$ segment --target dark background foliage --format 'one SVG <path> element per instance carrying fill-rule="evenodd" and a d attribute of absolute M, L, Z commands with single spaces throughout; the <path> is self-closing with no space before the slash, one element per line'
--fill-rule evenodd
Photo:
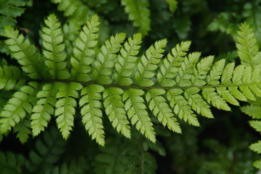
<path fill-rule="evenodd" d="M 249 118 L 236 107 L 232 107 L 232 112 L 228 112 L 212 109 L 215 119 L 200 118 L 201 128 L 193 127 L 187 124 L 180 124 L 184 134 L 171 133 L 159 126 L 157 130 L 157 138 L 162 146 L 156 148 L 156 152 L 149 149 L 157 164 L 156 173 L 161 174 L 252 174 L 258 171 L 252 167 L 252 162 L 259 158 L 256 154 L 248 149 L 249 145 L 259 139 L 260 135 L 253 131 L 248 122 Z M 167 52 L 178 43 L 185 40 L 192 40 L 191 51 L 201 51 L 203 56 L 215 55 L 215 61 L 225 57 L 228 62 L 234 61 L 238 62 L 235 43 L 238 27 L 241 22 L 247 21 L 254 29 L 260 46 L 261 46 L 261 5 L 259 0 L 178 0 L 177 10 L 171 13 L 167 0 L 149 0 L 150 22 L 150 30 L 143 38 L 142 49 L 143 53 L 153 42 L 164 38 L 168 39 Z M 89 137 L 81 123 L 80 115 L 78 113 L 75 120 L 75 126 L 72 133 L 67 141 L 63 140 L 59 132 L 55 128 L 54 119 L 46 131 L 39 136 L 30 138 L 25 144 L 21 144 L 14 133 L 4 137 L 0 144 L 0 159 L 3 152 L 12 152 L 12 154 L 21 154 L 26 160 L 16 172 L 28 173 L 49 172 L 66 164 L 68 168 L 73 167 L 78 168 L 75 173 L 103 173 L 102 170 L 112 170 L 103 164 L 107 162 L 100 159 L 113 158 L 115 147 L 127 151 L 124 155 L 132 158 L 128 161 L 118 161 L 118 167 L 126 165 L 134 165 L 137 160 L 131 156 L 131 147 L 140 146 L 116 133 L 109 124 L 109 120 L 105 117 L 106 146 L 103 150 Z M 86 22 L 84 16 L 74 16 L 67 13 L 58 5 L 47 0 L 43 1 L 30 0 L 24 7 L 25 11 L 21 15 L 14 18 L 17 22 L 13 25 L 37 46 L 41 46 L 40 32 L 46 18 L 49 14 L 53 13 L 57 15 L 62 24 L 65 35 L 67 52 L 70 54 L 74 39 L 82 25 Z M 99 44 L 101 44 L 111 35 L 119 32 L 123 32 L 130 36 L 139 31 L 139 27 L 134 27 L 123 7 L 120 0 L 76 0 L 89 10 L 83 12 L 89 17 L 97 12 L 101 22 L 101 27 Z M 8 51 L 3 42 L 5 38 L 2 34 L 0 44 L 0 56 L 7 59 L 11 64 L 16 64 L 15 60 L 9 58 Z M 36 154 L 43 160 L 38 162 L 33 160 Z M 8 99 L 1 98 L 0 105 Z M 133 138 L 143 138 L 134 133 Z M 46 148 L 52 149 L 47 152 L 41 152 Z M 0 5 L 5 2 L 1 0 Z"/>

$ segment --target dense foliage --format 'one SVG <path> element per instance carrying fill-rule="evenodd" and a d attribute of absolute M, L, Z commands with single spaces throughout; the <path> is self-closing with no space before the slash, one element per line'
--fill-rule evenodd
<path fill-rule="evenodd" d="M 261 132 L 261 71 L 261 36 L 261 2 L 254 0 L 246 2 L 242 0 L 219 1 L 215 0 L 113 0 L 56 0 L 44 1 L 22 0 L 0 0 L 0 137 L 0 173 L 24 173 L 67 174 L 78 173 L 117 174 L 150 174 L 157 173 L 172 174 L 219 174 L 254 174 L 261 165 L 260 156 L 256 153 L 261 153 L 261 141 L 256 141 L 261 136 L 254 131 Z M 244 113 L 255 119 L 248 122 L 249 118 Z"/>

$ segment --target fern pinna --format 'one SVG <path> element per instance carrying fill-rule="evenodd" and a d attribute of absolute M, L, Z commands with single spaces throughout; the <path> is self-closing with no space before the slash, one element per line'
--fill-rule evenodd
<path fill-rule="evenodd" d="M 152 142 L 156 142 L 156 136 L 153 125 L 151 115 L 155 116 L 162 125 L 175 132 L 182 133 L 178 122 L 182 120 L 194 126 L 199 126 L 197 115 L 213 118 L 210 105 L 222 110 L 231 111 L 228 103 L 239 106 L 239 101 L 255 100 L 255 95 L 261 96 L 260 71 L 258 67 L 254 69 L 244 64 L 235 67 L 234 62 L 226 65 L 224 59 L 217 61 L 212 67 L 214 56 L 202 58 L 200 52 L 188 53 L 191 42 L 187 41 L 177 44 L 164 58 L 164 51 L 167 43 L 166 39 L 161 40 L 150 46 L 143 56 L 138 57 L 141 40 L 141 34 L 136 34 L 127 39 L 123 32 L 110 37 L 101 47 L 97 49 L 99 22 L 96 14 L 83 27 L 75 43 L 72 56 L 68 57 L 65 51 L 64 39 L 60 24 L 55 15 L 51 14 L 45 21 L 46 26 L 42 28 L 42 47 L 41 51 L 10 26 L 5 28 L 6 43 L 11 51 L 11 57 L 16 59 L 21 66 L 22 72 L 19 68 L 2 63 L 0 70 L 1 77 L 0 86 L 1 90 L 16 90 L 0 113 L 0 126 L 1 134 L 6 134 L 14 128 L 20 141 L 25 143 L 31 133 L 35 137 L 46 128 L 52 116 L 56 117 L 56 123 L 63 137 L 67 140 L 74 125 L 74 115 L 79 104 L 82 117 L 82 122 L 90 136 L 101 146 L 105 145 L 105 135 L 103 123 L 103 117 L 107 115 L 112 125 L 118 132 L 126 137 L 131 139 L 131 125 Z"/>

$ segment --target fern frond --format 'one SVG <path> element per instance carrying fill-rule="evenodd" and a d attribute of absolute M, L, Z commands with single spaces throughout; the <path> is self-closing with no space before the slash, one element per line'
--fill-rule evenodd
<path fill-rule="evenodd" d="M 4 152 L 0 151 L 0 172 L 4 174 L 5 172 L 6 174 L 8 173 L 12 174 L 13 173 L 17 174 L 20 173 L 22 174 L 21 169 L 25 162 L 25 158 L 21 155 L 19 154 L 15 154 L 11 152 Z"/>
<path fill-rule="evenodd" d="M 4 36 L 4 27 L 8 25 L 9 26 L 13 26 L 17 23 L 15 19 L 13 18 L 15 18 L 22 15 L 23 14 L 25 9 L 22 7 L 28 6 L 26 5 L 30 6 L 32 5 L 32 1 L 22 0 L 2 0 L 0 6 L 0 36 Z"/>
<path fill-rule="evenodd" d="M 95 15 L 87 23 L 83 28 L 83 32 L 82 30 L 76 40 L 75 48 L 73 50 L 74 55 L 71 59 L 72 68 L 71 73 L 72 77 L 77 80 L 79 81 L 86 82 L 91 80 L 91 78 L 88 73 L 91 71 L 91 66 L 90 66 L 94 59 L 93 60 L 93 56 L 96 52 L 92 49 L 97 45 L 97 42 L 98 34 L 95 34 L 100 30 L 96 27 L 99 25 L 98 17 L 99 16 Z"/>
<path fill-rule="evenodd" d="M 149 1 L 147 0 L 121 0 L 121 4 L 126 7 L 124 9 L 127 14 L 128 12 L 129 18 L 129 20 L 133 20 L 134 21 L 133 24 L 134 26 L 139 27 L 139 32 L 142 33 L 143 36 L 147 35 L 147 34 L 150 29 L 150 22 L 151 24 L 150 17 L 150 10 L 148 9 L 149 5 Z"/>
<path fill-rule="evenodd" d="M 25 118 L 15 126 L 13 131 L 15 132 L 13 133 L 17 133 L 17 136 L 16 136 L 20 141 L 20 142 L 24 144 L 28 139 L 30 137 L 28 136 L 32 134 L 30 123 L 30 116 L 28 113 Z"/>
<path fill-rule="evenodd" d="M 259 5 L 259 1 L 257 0 L 253 1 L 246 1 L 245 5 L 244 6 L 244 13 L 242 14 L 246 19 L 246 21 L 254 31 L 254 33 L 256 37 L 258 46 L 261 47 L 261 38 L 260 40 L 261 32 L 260 30 L 261 26 L 261 11 L 260 13 L 261 7 Z"/>
<path fill-rule="evenodd" d="M 181 130 L 179 125 L 170 108 L 167 103 L 165 98 L 161 95 L 163 95 L 166 93 L 165 90 L 161 89 L 152 89 L 148 91 L 146 95 L 146 99 L 149 105 L 150 110 L 153 112 L 153 113 L 163 125 L 163 126 L 167 126 L 171 130 L 178 133 L 181 133 Z"/>
<path fill-rule="evenodd" d="M 183 60 L 185 55 L 188 50 L 191 43 L 190 41 L 184 41 L 186 42 L 181 42 L 181 43 L 176 45 L 175 48 L 172 49 L 171 53 L 168 54 L 167 58 L 164 59 L 162 64 L 159 67 L 159 71 L 157 74 L 157 80 L 160 85 L 166 87 L 170 87 L 175 85 L 176 83 L 173 79 L 178 71 L 178 69 L 180 66 Z"/>
<path fill-rule="evenodd" d="M 114 66 L 114 61 L 116 60 L 117 56 L 117 54 L 116 54 L 120 49 L 122 46 L 121 44 L 123 43 L 126 34 L 122 33 L 118 34 L 116 34 L 114 38 L 114 36 L 111 36 L 109 40 L 107 40 L 103 46 L 101 48 L 98 54 L 97 53 L 97 58 L 94 63 L 93 76 L 95 80 L 99 83 L 104 84 L 108 84 L 112 83 L 112 78 L 110 77 L 112 74 L 112 69 Z"/>
<path fill-rule="evenodd" d="M 64 151 L 66 143 L 64 139 L 62 138 L 60 133 L 53 127 L 51 127 L 50 130 L 45 131 L 42 138 L 37 139 L 35 145 L 35 150 L 30 151 L 29 154 L 29 158 L 26 162 L 26 168 L 32 173 L 37 173 L 38 171 L 42 171 L 45 173 L 50 172 L 54 167 L 54 166 L 59 160 Z"/>
<path fill-rule="evenodd" d="M 140 46 L 139 45 L 141 42 L 141 34 L 135 34 L 134 36 L 133 34 L 133 39 L 131 38 L 128 39 L 128 42 L 125 42 L 123 49 L 122 47 L 118 56 L 117 63 L 115 64 L 115 68 L 116 72 L 114 75 L 115 80 L 117 83 L 118 84 L 122 86 L 128 86 L 132 84 L 134 82 L 133 81 L 130 77 L 132 76 L 133 72 L 133 68 L 135 67 L 135 63 L 137 59 L 137 57 L 136 57 L 139 51 Z"/>
<path fill-rule="evenodd" d="M 147 151 L 150 149 L 155 151 L 161 155 L 164 155 L 164 149 L 159 144 L 155 144 L 151 142 L 148 142 L 143 139 L 136 139 L 141 137 L 139 136 L 134 140 L 130 141 L 129 139 L 124 141 L 120 139 L 110 139 L 106 144 L 106 148 L 100 148 L 100 152 L 95 158 L 95 172 L 98 174 L 103 174 L 105 170 L 107 174 L 113 174 L 134 173 L 155 174 L 155 170 L 157 169 L 156 159 Z"/>
<path fill-rule="evenodd" d="M 144 95 L 144 91 L 139 89 L 135 89 L 129 88 L 131 89 L 126 90 L 123 95 L 123 99 L 125 102 L 125 109 L 127 112 L 128 117 L 131 121 L 132 126 L 136 125 L 136 129 L 138 130 L 143 134 L 149 139 L 153 142 L 156 142 L 155 134 L 154 130 L 153 125 L 149 116 L 148 112 L 146 110 L 146 106 L 144 100 L 142 96 Z"/>
<path fill-rule="evenodd" d="M 32 109 L 32 104 L 30 101 L 30 97 L 34 98 L 38 89 L 38 84 L 35 82 L 30 82 L 29 85 L 21 87 L 20 90 L 14 93 L 11 99 L 10 98 L 0 114 L 0 124 L 1 122 L 0 129 L 1 133 L 5 133 L 11 130 L 11 128 L 22 121 L 25 117 L 27 113 L 31 115 Z"/>
<path fill-rule="evenodd" d="M 111 87 L 112 88 L 105 89 L 105 91 L 103 93 L 104 105 L 106 114 L 108 115 L 110 122 L 111 120 L 112 126 L 118 131 L 116 132 L 121 132 L 122 134 L 128 138 L 130 138 L 131 137 L 130 132 L 129 122 L 127 119 L 126 113 L 124 108 L 124 104 L 122 101 L 122 95 L 124 91 L 123 90 L 119 88 Z"/>
<path fill-rule="evenodd" d="M 102 122 L 102 112 L 101 107 L 102 109 L 102 104 L 100 101 L 102 98 L 101 94 L 104 90 L 103 86 L 97 85 L 89 85 L 88 87 L 84 87 L 81 92 L 81 96 L 82 96 L 79 102 L 80 108 L 81 106 L 82 121 L 85 126 L 86 131 L 88 131 L 89 135 L 92 136 L 92 139 L 96 139 L 96 142 L 102 146 L 106 145 L 105 144 L 104 135 L 104 128 Z"/>
<path fill-rule="evenodd" d="M 146 54 L 142 56 L 140 61 L 137 66 L 137 71 L 135 74 L 135 78 L 136 82 L 139 86 L 146 87 L 151 86 L 156 83 L 151 80 L 155 75 L 155 73 L 154 71 L 156 70 L 161 58 L 162 58 L 164 50 L 164 49 L 166 46 L 167 40 L 165 39 L 158 41 L 153 45 L 155 46 L 151 45 L 150 47 L 146 52 Z"/>
<path fill-rule="evenodd" d="M 24 85 L 27 79 L 28 78 L 24 77 L 22 73 L 18 67 L 12 66 L 4 66 L 0 67 L 0 89 L 9 90 L 15 89 L 19 89 L 20 87 Z"/>
<path fill-rule="evenodd" d="M 85 23 L 89 18 L 92 15 L 94 15 L 94 12 L 81 0 L 51 0 L 51 2 L 58 4 L 58 8 L 56 8 L 60 11 L 64 11 L 64 16 L 68 17 L 70 21 L 74 21 L 72 22 L 77 25 L 81 25 Z"/>
<path fill-rule="evenodd" d="M 68 84 L 65 84 L 59 88 L 56 98 L 58 99 L 55 106 L 56 106 L 55 113 L 57 125 L 61 132 L 64 138 L 66 139 L 68 138 L 74 124 L 73 120 L 74 122 L 75 109 L 77 105 L 76 100 L 74 100 L 79 98 L 79 95 L 77 91 L 78 89 L 79 91 L 82 87 L 82 85 L 78 83 L 72 82 Z"/>
<path fill-rule="evenodd" d="M 170 104 L 174 111 L 174 113 L 178 115 L 180 119 L 182 119 L 190 124 L 194 125 L 195 126 L 199 126 L 199 124 L 198 120 L 195 115 L 188 103 L 182 95 L 180 95 L 184 92 L 180 89 L 172 89 L 167 92 L 167 99 L 169 100 Z"/>
<path fill-rule="evenodd" d="M 60 83 L 54 83 L 52 84 L 45 84 L 42 88 L 42 90 L 37 93 L 36 97 L 38 100 L 32 111 L 33 113 L 31 116 L 31 125 L 33 136 L 36 136 L 47 127 L 48 123 L 51 119 L 51 115 L 54 115 L 54 107 L 56 103 L 56 95 L 58 91 L 58 89 L 63 85 Z"/>
<path fill-rule="evenodd" d="M 238 31 L 238 36 L 236 46 L 238 50 L 238 55 L 241 61 L 241 64 L 247 66 L 249 66 L 254 69 L 260 67 L 261 67 L 261 63 L 260 58 L 261 52 L 258 52 L 259 47 L 258 47 L 256 38 L 252 30 L 247 23 L 243 23 L 240 27 L 240 31 Z"/>
<path fill-rule="evenodd" d="M 43 49 L 43 54 L 45 58 L 45 64 L 49 69 L 49 71 L 53 79 L 68 79 L 70 75 L 67 69 L 66 68 L 66 61 L 65 63 L 66 57 L 66 53 L 64 52 L 65 46 L 63 43 L 63 37 L 59 22 L 54 14 L 51 14 L 45 21 L 45 23 L 47 27 L 43 27 L 42 29 L 43 33 L 42 32 L 43 45 L 44 51 Z"/>
<path fill-rule="evenodd" d="M 5 36 L 8 38 L 5 42 L 9 49 L 10 49 L 12 57 L 14 57 L 18 62 L 21 66 L 23 71 L 27 73 L 30 78 L 35 79 L 44 78 L 45 74 L 44 67 L 42 66 L 43 60 L 42 56 L 40 55 L 39 51 L 35 46 L 30 43 L 28 39 L 24 39 L 24 37 L 21 33 L 20 36 L 18 30 L 15 30 L 11 27 L 6 25 L 5 30 Z"/>

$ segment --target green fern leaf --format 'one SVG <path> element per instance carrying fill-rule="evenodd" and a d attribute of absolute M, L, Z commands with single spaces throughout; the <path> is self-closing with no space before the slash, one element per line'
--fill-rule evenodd
<path fill-rule="evenodd" d="M 214 118 L 209 106 L 203 99 L 201 95 L 198 94 L 200 90 L 199 88 L 190 88 L 186 90 L 185 89 L 184 95 L 187 100 L 188 100 L 188 104 L 192 107 L 192 109 L 203 116 L 210 118 Z"/>
<path fill-rule="evenodd" d="M 250 84 L 251 82 L 251 76 L 252 70 L 251 72 L 251 67 L 248 67 L 244 69 L 242 79 L 242 83 L 245 84 Z M 243 85 L 239 87 L 241 91 L 247 98 L 251 100 L 255 100 L 255 97 L 249 88 L 248 85 Z M 253 91 L 257 93 L 259 91 Z"/>
<path fill-rule="evenodd" d="M 72 82 L 68 84 L 65 84 L 61 87 L 60 87 L 56 96 L 57 99 L 55 112 L 56 120 L 58 127 L 60 130 L 64 138 L 66 139 L 68 138 L 74 124 L 73 120 L 74 122 L 75 109 L 77 105 L 76 101 L 75 99 L 79 98 L 79 94 L 78 94 L 77 90 L 80 90 L 82 88 L 82 84 Z"/>
<path fill-rule="evenodd" d="M 121 4 L 126 7 L 124 9 L 127 14 L 128 12 L 129 18 L 129 20 L 133 20 L 134 21 L 133 25 L 137 27 L 139 27 L 139 32 L 142 33 L 143 36 L 147 35 L 147 34 L 150 29 L 150 22 L 151 24 L 150 17 L 150 10 L 148 9 L 149 5 L 149 1 L 147 0 L 121 0 Z"/>
<path fill-rule="evenodd" d="M 43 78 L 46 75 L 43 66 L 42 68 L 43 59 L 38 50 L 34 45 L 31 45 L 28 39 L 25 40 L 23 35 L 21 33 L 20 36 L 18 30 L 15 30 L 11 27 L 6 25 L 5 30 L 5 36 L 9 39 L 5 41 L 5 42 L 9 49 L 10 49 L 12 57 L 14 57 L 18 62 L 21 66 L 23 71 L 27 73 L 30 78 L 35 79 Z"/>
<path fill-rule="evenodd" d="M 261 132 L 261 121 L 253 120 L 254 121 L 249 121 L 250 126 L 254 128 L 257 132 Z"/>
<path fill-rule="evenodd" d="M 176 45 L 175 48 L 172 49 L 171 53 L 168 54 L 167 58 L 164 59 L 162 64 L 160 65 L 158 74 L 157 75 L 157 80 L 160 85 L 166 87 L 170 87 L 175 85 L 176 83 L 173 79 L 178 71 L 178 69 L 183 61 L 185 55 L 188 50 L 191 43 L 190 41 L 184 41 L 186 42 L 181 42 L 181 43 Z"/>
<path fill-rule="evenodd" d="M 155 134 L 151 120 L 147 111 L 146 110 L 146 105 L 144 104 L 144 100 L 142 97 L 143 94 L 144 96 L 144 91 L 139 89 L 135 89 L 129 88 L 129 89 L 125 91 L 123 95 L 123 99 L 125 102 L 125 110 L 127 111 L 128 117 L 131 121 L 131 124 L 134 125 L 136 124 L 136 128 L 149 139 L 153 142 L 156 142 Z"/>
<path fill-rule="evenodd" d="M 136 57 L 139 51 L 140 46 L 139 45 L 141 42 L 141 34 L 135 34 L 133 37 L 133 39 L 131 38 L 128 39 L 128 42 L 125 42 L 124 46 L 120 51 L 121 54 L 118 57 L 117 63 L 115 64 L 115 68 L 116 72 L 114 75 L 115 80 L 119 85 L 124 86 L 128 86 L 132 84 L 134 82 L 133 81 L 130 77 L 132 76 L 133 72 L 133 68 L 134 68 L 137 57 Z"/>
<path fill-rule="evenodd" d="M 85 159 L 83 158 L 85 157 L 82 157 L 78 160 L 74 160 L 73 158 L 69 164 L 63 163 L 62 165 L 54 167 L 51 172 L 47 172 L 44 174 L 84 174 L 86 173 L 85 169 L 86 167 L 86 163 L 87 163 Z"/>
<path fill-rule="evenodd" d="M 257 55 L 257 52 L 259 56 L 261 53 L 261 51 L 259 54 L 258 52 L 259 47 L 258 49 L 257 41 L 254 34 L 252 29 L 251 29 L 247 23 L 243 23 L 240 27 L 240 31 L 238 33 L 238 37 L 237 39 L 238 43 L 236 44 L 238 51 L 238 55 L 241 61 L 242 65 L 249 66 L 254 69 L 261 66 L 261 62 L 259 58 L 257 57 L 260 57 L 255 55 Z"/>
<path fill-rule="evenodd" d="M 116 54 L 120 49 L 122 47 L 121 44 L 124 40 L 125 38 L 125 34 L 123 33 L 119 33 L 121 34 L 116 34 L 115 37 L 113 36 L 110 37 L 110 40 L 107 40 L 103 46 L 102 46 L 100 51 L 97 55 L 97 58 L 95 62 L 94 63 L 93 76 L 95 80 L 99 83 L 104 84 L 108 84 L 112 83 L 112 78 L 110 77 L 112 74 L 112 69 L 114 66 L 114 61 L 116 60 L 117 56 L 117 54 Z"/>
<path fill-rule="evenodd" d="M 202 91 L 203 96 L 207 101 L 210 105 L 211 104 L 215 107 L 219 109 L 225 110 L 227 111 L 231 111 L 230 107 L 227 105 L 226 101 L 215 92 L 215 88 L 204 88 Z"/>
<path fill-rule="evenodd" d="M 153 47 L 153 45 L 147 50 L 145 55 L 142 56 L 140 61 L 137 66 L 138 71 L 137 71 L 135 75 L 135 79 L 138 85 L 141 86 L 146 87 L 151 86 L 155 83 L 150 79 L 153 78 L 155 76 L 155 72 L 154 72 L 157 68 L 157 66 L 159 63 L 163 55 L 164 49 L 166 46 L 167 41 L 166 39 L 162 39 L 164 40 L 157 41 Z"/>
<path fill-rule="evenodd" d="M 205 79 L 209 70 L 211 69 L 211 67 L 214 57 L 212 56 L 208 56 L 208 57 L 201 59 L 201 61 L 197 64 L 197 68 L 198 69 L 194 68 L 194 73 L 193 71 L 194 76 L 192 76 L 191 80 L 193 85 L 198 86 L 202 86 L 206 84 Z"/>
<path fill-rule="evenodd" d="M 26 5 L 30 6 L 32 5 L 32 1 L 22 0 L 2 0 L 0 6 L 0 36 L 4 36 L 4 27 L 7 26 L 16 26 L 14 25 L 18 22 L 13 18 L 15 18 L 22 15 L 23 14 L 25 9 L 22 7 L 28 6 Z"/>
<path fill-rule="evenodd" d="M 260 15 L 261 17 L 261 11 L 260 13 L 261 7 L 259 5 L 259 1 L 246 1 L 246 3 L 244 5 L 244 11 L 242 15 L 246 18 L 246 23 L 248 23 L 250 27 L 254 30 L 254 34 L 255 34 L 257 41 L 257 45 L 258 43 L 259 47 L 261 46 L 261 42 L 260 38 L 261 34 L 260 29 L 261 24 L 261 20 Z"/>
<path fill-rule="evenodd" d="M 260 106 L 248 105 L 250 106 L 245 106 L 241 107 L 241 111 L 250 116 L 254 119 L 261 119 L 261 108 Z"/>
<path fill-rule="evenodd" d="M 62 138 L 60 133 L 53 127 L 52 126 L 49 130 L 45 131 L 42 137 L 37 139 L 35 145 L 35 150 L 31 150 L 29 153 L 29 158 L 26 162 L 26 168 L 32 173 L 38 173 L 38 171 L 42 171 L 46 173 L 50 171 L 54 168 L 54 166 L 59 160 L 64 151 L 66 143 L 64 139 Z"/>
<path fill-rule="evenodd" d="M 26 111 L 29 115 L 32 111 L 32 105 L 30 102 L 30 98 L 32 94 L 33 98 L 35 97 L 35 93 L 39 90 L 37 88 L 38 84 L 35 82 L 30 82 L 28 86 L 25 86 L 21 87 L 19 91 L 14 93 L 13 98 L 9 99 L 7 103 L 0 114 L 0 123 L 1 123 L 0 127 L 0 131 L 1 133 L 5 133 L 11 130 L 12 127 L 19 123 L 25 118 L 26 114 Z"/>
<path fill-rule="evenodd" d="M 106 145 L 105 144 L 104 137 L 104 128 L 102 122 L 102 105 L 100 101 L 102 98 L 101 94 L 104 90 L 103 86 L 97 85 L 89 85 L 88 87 L 84 87 L 81 92 L 81 96 L 82 96 L 79 102 L 80 108 L 81 106 L 82 121 L 85 126 L 86 131 L 88 131 L 90 136 L 92 136 L 92 139 L 96 139 L 96 142 L 102 146 Z"/>
<path fill-rule="evenodd" d="M 72 77 L 77 80 L 79 81 L 86 82 L 91 80 L 91 78 L 88 73 L 92 70 L 90 66 L 93 61 L 94 60 L 92 56 L 96 53 L 93 49 L 97 44 L 98 33 L 97 35 L 96 33 L 100 30 L 96 27 L 99 25 L 98 17 L 99 16 L 95 15 L 86 23 L 88 24 L 83 27 L 83 31 L 79 34 L 79 36 L 76 40 L 76 46 L 73 50 L 74 55 L 71 59 L 72 68 L 71 73 Z"/>
<path fill-rule="evenodd" d="M 54 107 L 56 103 L 56 95 L 58 91 L 59 87 L 63 86 L 62 85 L 61 83 L 54 83 L 52 84 L 45 84 L 42 88 L 42 90 L 38 92 L 36 97 L 37 97 L 38 100 L 36 104 L 33 108 L 33 113 L 31 116 L 31 124 L 33 135 L 33 136 L 37 136 L 42 131 L 46 128 L 51 119 L 51 115 L 54 115 Z"/>
<path fill-rule="evenodd" d="M 25 160 L 23 156 L 19 154 L 15 154 L 11 152 L 4 152 L 0 151 L 0 172 L 4 174 L 22 174 L 21 169 L 22 171 L 22 167 L 24 164 Z"/>
<path fill-rule="evenodd" d="M 219 87 L 217 88 L 216 89 L 218 94 L 226 101 L 234 105 L 239 106 L 239 103 L 236 99 L 232 94 L 237 95 L 237 94 L 233 92 L 233 89 L 230 89 L 229 91 L 225 88 L 227 87 Z M 236 92 L 240 93 L 245 99 L 245 96 L 243 94 L 238 91 Z"/>
<path fill-rule="evenodd" d="M 141 156 L 142 159 L 140 164 L 140 168 L 138 168 L 133 172 L 136 174 L 142 173 L 149 174 L 156 174 L 155 171 L 157 168 L 156 160 L 155 159 L 150 153 L 146 152 L 144 153 L 142 153 Z"/>
<path fill-rule="evenodd" d="M 181 64 L 178 70 L 178 76 L 176 78 L 176 82 L 178 86 L 189 86 L 191 85 L 191 81 L 190 81 L 192 77 L 193 72 L 197 62 L 201 54 L 197 52 L 187 55 L 189 56 L 185 58 Z"/>
<path fill-rule="evenodd" d="M 20 87 L 24 85 L 27 79 L 28 78 L 24 77 L 22 73 L 18 67 L 12 66 L 4 66 L 0 67 L 0 89 L 9 90 L 15 89 L 19 89 Z"/>
<path fill-rule="evenodd" d="M 176 11 L 178 3 L 177 0 L 167 0 L 167 1 L 169 4 L 169 8 L 172 13 L 174 13 Z"/>
<path fill-rule="evenodd" d="M 30 137 L 28 136 L 32 134 L 32 133 L 30 125 L 30 116 L 28 113 L 25 118 L 14 127 L 14 132 L 16 133 L 17 131 L 17 136 L 16 136 L 20 141 L 20 142 L 24 144 L 28 139 Z"/>
<path fill-rule="evenodd" d="M 119 132 L 128 138 L 130 138 L 131 137 L 130 132 L 129 122 L 127 119 L 126 113 L 124 107 L 124 103 L 123 105 L 122 98 L 123 90 L 119 88 L 111 87 L 112 88 L 105 89 L 105 91 L 103 93 L 104 103 L 105 111 L 108 116 L 110 121 L 111 121 L 113 127 Z"/>
<path fill-rule="evenodd" d="M 254 151 L 258 153 L 261 153 L 261 141 L 256 142 L 258 143 L 251 144 L 249 148 Z"/>
<path fill-rule="evenodd" d="M 225 63 L 225 60 L 223 59 L 215 63 L 211 70 L 209 75 L 207 77 L 207 83 L 210 85 L 216 85 L 220 84 L 219 80 L 221 75 L 222 74 Z"/>
<path fill-rule="evenodd" d="M 181 133 L 181 130 L 179 125 L 170 108 L 166 102 L 166 99 L 161 95 L 164 95 L 166 92 L 162 89 L 152 89 L 148 91 L 146 95 L 146 99 L 149 105 L 150 110 L 153 112 L 153 113 L 163 125 L 164 126 L 166 126 L 167 125 L 169 129 L 175 132 L 180 133 Z"/>
<path fill-rule="evenodd" d="M 190 124 L 195 126 L 199 126 L 199 123 L 195 115 L 191 109 L 191 108 L 188 103 L 182 95 L 180 95 L 184 92 L 180 89 L 172 89 L 167 92 L 167 99 L 169 100 L 170 104 L 174 111 L 174 113 L 178 115 L 180 119 L 182 119 Z"/>
<path fill-rule="evenodd" d="M 66 57 L 66 53 L 64 53 L 65 46 L 63 43 L 63 37 L 59 22 L 54 14 L 51 14 L 45 21 L 45 23 L 47 27 L 43 27 L 42 32 L 43 30 L 42 37 L 43 41 L 43 45 L 44 51 L 43 49 L 43 54 L 45 57 L 45 64 L 49 69 L 49 71 L 53 79 L 57 78 L 60 79 L 68 79 L 70 75 L 66 68 L 66 61 L 65 63 Z"/>

